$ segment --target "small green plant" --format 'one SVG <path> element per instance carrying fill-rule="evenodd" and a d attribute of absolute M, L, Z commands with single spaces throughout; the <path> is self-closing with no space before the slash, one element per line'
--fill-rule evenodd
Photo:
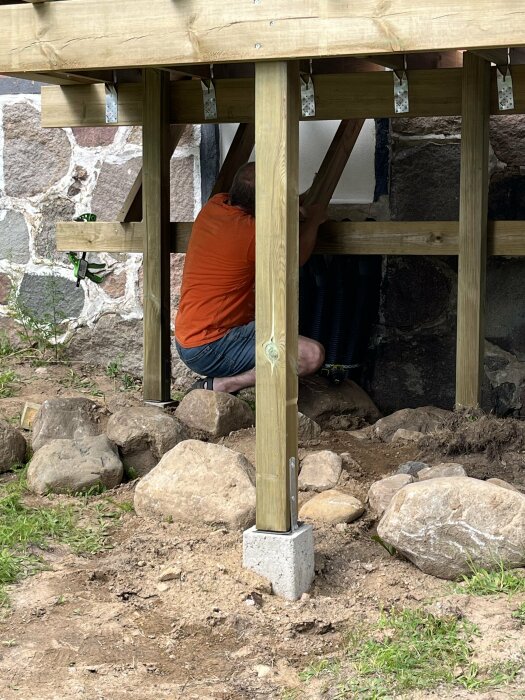
<path fill-rule="evenodd" d="M 470 691 L 479 690 L 487 690 L 491 688 L 496 688 L 507 685 L 513 681 L 521 670 L 522 665 L 516 661 L 499 662 L 484 670 L 480 669 L 478 665 L 474 663 L 470 664 L 465 673 L 457 678 L 457 682 L 466 689 Z"/>
<path fill-rule="evenodd" d="M 331 675 L 338 674 L 340 669 L 340 661 L 336 659 L 325 659 L 317 660 L 313 662 L 303 671 L 298 675 L 303 682 L 307 682 L 313 678 L 317 678 L 323 675 Z"/>
<path fill-rule="evenodd" d="M 525 625 L 525 601 L 519 605 L 517 609 L 513 611 L 512 616 L 513 618 L 518 620 L 522 625 Z"/>
<path fill-rule="evenodd" d="M 125 372 L 121 377 L 121 387 L 123 391 L 130 391 L 135 390 L 140 387 L 140 381 L 135 378 L 131 375 Z"/>
<path fill-rule="evenodd" d="M 83 393 L 89 394 L 92 396 L 103 396 L 103 393 L 92 380 L 79 374 L 73 369 L 69 368 L 67 371 L 66 375 L 59 380 L 61 385 L 67 388 L 71 388 Z"/>
<path fill-rule="evenodd" d="M 472 566 L 472 573 L 468 576 L 463 576 L 462 583 L 455 587 L 456 592 L 463 592 L 479 596 L 498 594 L 500 593 L 510 595 L 525 591 L 525 577 L 519 574 L 514 571 L 505 569 L 503 563 L 499 563 L 495 569 L 489 570 Z"/>
<path fill-rule="evenodd" d="M 106 371 L 107 376 L 113 379 L 117 379 L 122 371 L 122 367 L 121 356 L 114 360 L 109 362 L 107 366 Z"/>
<path fill-rule="evenodd" d="M 6 332 L 2 331 L 0 334 L 0 356 L 6 357 L 14 353 L 15 349 L 10 340 Z"/>
<path fill-rule="evenodd" d="M 15 387 L 18 380 L 18 376 L 14 371 L 10 370 L 5 371 L 0 373 L 0 398 L 7 398 L 14 395 L 15 391 Z"/>

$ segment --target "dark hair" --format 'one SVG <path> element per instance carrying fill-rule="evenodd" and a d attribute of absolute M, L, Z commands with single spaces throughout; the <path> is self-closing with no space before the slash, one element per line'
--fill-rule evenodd
<path fill-rule="evenodd" d="M 255 216 L 255 162 L 248 162 L 239 168 L 234 177 L 229 193 L 229 201 L 232 206 L 237 206 L 251 216 Z"/>

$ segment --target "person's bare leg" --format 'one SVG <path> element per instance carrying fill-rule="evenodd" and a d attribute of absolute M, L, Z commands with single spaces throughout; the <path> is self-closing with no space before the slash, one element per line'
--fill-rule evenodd
<path fill-rule="evenodd" d="M 235 392 L 245 388 L 250 387 L 255 385 L 255 368 L 231 377 L 214 378 L 213 383 L 213 390 L 229 393 Z"/>
<path fill-rule="evenodd" d="M 316 372 L 322 365 L 324 361 L 324 349 L 322 345 L 316 341 L 299 335 L 298 352 L 298 376 L 307 376 Z M 253 369 L 238 375 L 230 377 L 214 378 L 213 383 L 213 390 L 231 393 L 255 385 L 255 367 Z"/>

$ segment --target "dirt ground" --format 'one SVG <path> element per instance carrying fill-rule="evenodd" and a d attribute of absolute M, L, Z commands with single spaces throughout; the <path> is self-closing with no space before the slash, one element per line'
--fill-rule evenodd
<path fill-rule="evenodd" d="M 111 526 L 107 551 L 91 557 L 77 557 L 60 545 L 44 553 L 50 568 L 9 588 L 12 608 L 0 619 L 0 700 L 62 700 L 80 698 L 91 700 L 179 700 L 279 700 L 285 696 L 309 700 L 323 697 L 321 684 L 303 685 L 298 675 L 312 660 L 334 654 L 354 627 L 376 620 L 382 608 L 437 606 L 456 609 L 480 628 L 474 641 L 475 661 L 482 667 L 500 660 L 522 659 L 525 646 L 525 629 L 510 614 L 525 599 L 525 595 L 477 597 L 454 593 L 451 584 L 420 573 L 412 564 L 391 556 L 373 540 L 373 523 L 366 516 L 348 525 L 315 528 L 316 580 L 310 592 L 297 602 L 288 602 L 271 595 L 266 582 L 242 568 L 242 535 L 204 526 L 146 522 L 132 513 L 126 513 Z M 15 423 L 26 400 L 39 402 L 54 396 L 89 396 L 95 385 L 102 394 L 93 398 L 111 408 L 140 402 L 138 390 L 121 391 L 123 383 L 91 368 L 75 367 L 75 374 L 90 381 L 88 389 L 68 386 L 70 367 L 49 365 L 39 370 L 19 362 L 13 367 L 20 378 L 14 396 L 0 400 L 0 416 Z M 321 443 L 313 448 L 349 452 L 357 464 L 343 476 L 342 488 L 364 498 L 370 483 L 417 456 L 419 449 L 413 444 L 399 446 L 358 440 L 343 431 L 323 433 Z M 482 693 L 445 689 L 408 694 L 407 698 L 482 698 L 486 700 L 525 697 L 525 675 L 522 671 L 510 686 Z M 223 442 L 253 459 L 254 435 L 251 429 L 228 437 Z M 109 493 L 116 501 L 133 501 L 133 482 Z M 476 459 L 472 468 L 490 470 L 486 458 Z M 175 577 L 163 583 L 158 578 L 169 567 Z M 489 475 L 501 476 L 496 464 Z M 31 503 L 49 503 L 44 497 Z"/>

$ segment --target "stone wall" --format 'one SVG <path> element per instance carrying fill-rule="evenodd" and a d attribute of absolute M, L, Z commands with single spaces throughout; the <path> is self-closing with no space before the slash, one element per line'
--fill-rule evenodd
<path fill-rule="evenodd" d="M 457 281 L 457 257 L 395 257 L 384 258 L 380 312 L 367 366 L 367 386 L 383 412 L 429 404 L 450 408 L 454 403 Z M 390 122 L 390 186 L 389 213 L 392 220 L 458 220 L 459 211 L 460 143 L 460 118 L 408 119 L 398 118 Z M 523 285 L 525 261 L 518 258 L 493 258 L 488 260 L 486 307 L 486 350 L 483 404 L 485 408 L 503 414 L 525 415 L 525 293 Z M 509 116 L 491 118 L 489 217 L 493 219 L 525 219 L 525 178 L 521 171 L 525 165 L 524 116 Z"/>
<path fill-rule="evenodd" d="M 126 369 L 141 373 L 142 256 L 138 254 L 91 254 L 87 258 L 104 262 L 109 272 L 100 286 L 89 283 L 76 287 L 71 265 L 65 253 L 57 253 L 55 243 L 56 221 L 69 220 L 85 212 L 94 212 L 100 220 L 114 220 L 141 165 L 141 128 L 100 128 L 44 129 L 40 128 L 40 106 L 39 85 L 0 77 L 0 328 L 9 326 L 10 299 L 15 293 L 20 303 L 40 319 L 56 309 L 59 316 L 69 319 L 67 337 L 73 336 L 70 351 L 71 357 L 108 363 L 120 356 Z M 200 127 L 188 127 L 171 161 L 171 219 L 181 221 L 192 221 L 201 204 L 200 161 Z M 177 307 L 183 256 L 172 255 L 172 304 Z"/>

